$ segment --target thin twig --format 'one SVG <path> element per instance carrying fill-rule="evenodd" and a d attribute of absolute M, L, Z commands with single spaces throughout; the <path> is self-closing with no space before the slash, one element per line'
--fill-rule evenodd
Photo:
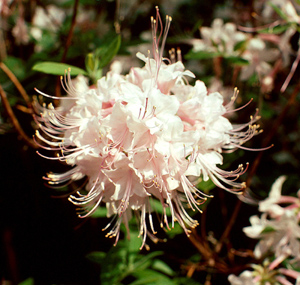
<path fill-rule="evenodd" d="M 120 34 L 121 29 L 120 22 L 120 0 L 116 0 L 116 9 L 114 23 L 115 30 L 117 34 Z"/>
<path fill-rule="evenodd" d="M 238 200 L 237 204 L 236 205 L 233 213 L 221 237 L 216 245 L 215 250 L 216 253 L 219 253 L 221 250 L 223 246 L 224 242 L 227 238 L 228 237 L 231 230 L 235 222 L 241 207 L 242 202 L 240 201 L 242 200 Z"/>
<path fill-rule="evenodd" d="M 27 144 L 33 148 L 37 149 L 38 147 L 31 138 L 28 137 L 23 130 L 19 123 L 8 101 L 6 94 L 1 85 L 0 86 L 0 94 L 3 105 L 11 120 L 14 126 L 18 133 Z"/>
<path fill-rule="evenodd" d="M 0 67 L 5 73 L 13 83 L 18 90 L 25 101 L 28 107 L 31 108 L 31 101 L 28 95 L 23 87 L 17 78 L 9 68 L 2 62 L 0 62 Z"/>
<path fill-rule="evenodd" d="M 212 255 L 212 253 L 209 247 L 208 248 L 206 243 L 203 244 L 200 239 L 195 229 L 191 229 L 191 233 L 189 237 L 189 238 L 192 243 L 198 250 L 203 256 L 206 260 L 207 260 L 211 259 Z"/>
<path fill-rule="evenodd" d="M 66 56 L 69 48 L 71 44 L 72 39 L 75 26 L 76 22 L 77 11 L 78 11 L 79 0 L 75 0 L 75 3 L 73 9 L 73 14 L 72 16 L 71 25 L 67 38 L 63 55 L 61 60 L 62 64 L 66 59 Z"/>
<path fill-rule="evenodd" d="M 64 63 L 66 59 L 67 53 L 71 44 L 72 39 L 75 26 L 76 22 L 76 18 L 79 4 L 79 0 L 75 0 L 74 6 L 73 9 L 73 13 L 72 17 L 71 24 L 65 45 L 64 51 L 61 59 L 61 63 Z M 57 97 L 60 97 L 61 95 L 61 91 L 60 86 L 61 82 L 60 81 L 60 77 L 58 77 L 57 80 L 56 84 L 56 88 L 55 92 Z"/>

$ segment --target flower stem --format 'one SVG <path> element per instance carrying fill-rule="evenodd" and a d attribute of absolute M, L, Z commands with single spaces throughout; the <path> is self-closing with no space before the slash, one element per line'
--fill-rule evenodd
<path fill-rule="evenodd" d="M 1 99 L 6 111 L 8 114 L 14 126 L 18 133 L 27 144 L 31 147 L 37 149 L 38 147 L 34 142 L 34 141 L 27 136 L 20 125 L 8 101 L 6 94 L 1 85 L 0 86 L 0 93 Z"/>
<path fill-rule="evenodd" d="M 13 83 L 18 90 L 25 101 L 28 107 L 31 109 L 31 101 L 28 95 L 23 87 L 17 78 L 9 68 L 2 62 L 0 62 L 0 67 L 5 73 Z"/>

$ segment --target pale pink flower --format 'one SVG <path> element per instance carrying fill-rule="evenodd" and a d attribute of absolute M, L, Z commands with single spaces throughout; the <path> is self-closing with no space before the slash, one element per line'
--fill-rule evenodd
<path fill-rule="evenodd" d="M 243 271 L 238 277 L 233 274 L 228 275 L 228 280 L 231 285 L 258 285 L 262 284 L 267 285 L 277 284 L 284 285 L 294 285 L 292 284 L 298 285 L 300 273 L 296 271 L 291 269 L 281 268 L 274 268 L 272 261 L 271 264 L 268 260 L 264 260 L 261 265 L 254 264 L 250 266 L 254 269 L 252 271 L 248 270 Z M 288 280 L 293 280 L 297 283 L 292 283 Z"/>
<path fill-rule="evenodd" d="M 255 72 L 259 77 L 260 79 L 270 73 L 271 69 L 270 61 L 271 62 L 275 61 L 280 56 L 279 50 L 272 48 L 267 48 L 265 43 L 262 39 L 258 38 L 253 38 L 248 41 L 247 47 L 246 51 L 241 56 L 250 63 L 242 67 L 240 78 L 242 80 L 248 80 Z"/>
<path fill-rule="evenodd" d="M 299 226 L 300 218 L 299 213 L 300 205 L 300 201 L 299 197 L 283 196 L 281 193 L 282 186 L 286 178 L 285 176 L 280 176 L 274 183 L 269 194 L 269 197 L 259 203 L 259 210 L 263 213 L 260 218 L 257 216 L 250 217 L 251 226 L 243 229 L 248 237 L 259 239 L 259 241 L 255 248 L 254 253 L 257 258 L 260 258 L 268 252 L 274 253 L 277 260 L 285 259 L 288 257 L 292 257 L 296 261 L 300 261 L 300 224 Z"/>
<path fill-rule="evenodd" d="M 208 94 L 204 83 L 198 80 L 194 86 L 188 85 L 186 77 L 194 77 L 193 73 L 184 69 L 179 52 L 177 62 L 173 53 L 170 60 L 163 58 L 162 54 L 172 17 L 166 17 L 166 26 L 160 35 L 161 21 L 158 10 L 156 19 L 152 18 L 153 46 L 153 58 L 140 54 L 136 55 L 146 63 L 143 68 L 132 68 L 126 77 L 119 74 L 120 68 L 112 68 L 105 77 L 98 80 L 97 87 L 88 88 L 82 78 L 74 83 L 68 74 L 61 80 L 68 96 L 60 98 L 71 103 L 55 108 L 50 104 L 48 108 L 35 103 L 36 112 L 41 115 L 35 116 L 40 128 L 35 137 L 47 145 L 44 149 L 57 151 L 57 156 L 47 158 L 63 161 L 74 168 L 65 173 L 49 173 L 45 179 L 52 185 L 61 185 L 87 176 L 86 194 L 79 193 L 71 195 L 69 199 L 75 204 L 81 207 L 80 216 L 85 217 L 94 211 L 101 202 L 106 204 L 108 216 L 114 215 L 113 222 L 107 226 L 109 237 L 114 237 L 118 240 L 120 226 L 122 222 L 127 226 L 133 212 L 139 222 L 140 234 L 143 238 L 142 247 L 147 235 L 154 239 L 155 231 L 151 213 L 151 199 L 157 199 L 161 202 L 163 210 L 161 225 L 169 229 L 169 219 L 172 228 L 177 220 L 188 235 L 189 228 L 197 226 L 198 222 L 190 217 L 184 206 L 186 203 L 192 210 L 202 210 L 198 207 L 210 197 L 197 189 L 187 176 L 203 176 L 204 180 L 210 179 L 219 187 L 232 192 L 240 192 L 246 185 L 235 180 L 247 170 L 241 165 L 234 171 L 226 171 L 219 168 L 223 161 L 222 151 L 233 151 L 258 133 L 257 126 L 252 124 L 260 117 L 254 115 L 247 124 L 233 126 L 225 116 L 233 103 L 223 106 L 223 97 L 217 92 Z M 167 217 L 167 208 L 171 211 L 171 216 Z M 232 102 L 236 97 L 238 92 L 234 92 Z M 50 96 L 39 91 L 43 96 Z"/>
<path fill-rule="evenodd" d="M 197 52 L 198 51 L 205 51 L 216 52 L 228 56 L 238 55 L 239 51 L 235 51 L 235 45 L 240 42 L 244 41 L 248 38 L 247 34 L 237 30 L 237 26 L 233 23 L 224 23 L 222 19 L 218 18 L 212 22 L 211 27 L 201 27 L 200 31 L 202 39 L 193 41 L 193 51 Z"/>

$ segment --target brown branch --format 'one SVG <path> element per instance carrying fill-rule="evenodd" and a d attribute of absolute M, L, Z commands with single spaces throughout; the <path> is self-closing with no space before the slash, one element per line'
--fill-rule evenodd
<path fill-rule="evenodd" d="M 8 101 L 6 94 L 1 85 L 0 86 L 0 94 L 3 105 L 11 120 L 14 126 L 18 133 L 25 142 L 31 147 L 37 149 L 38 147 L 31 138 L 28 137 L 23 130 L 19 123 Z"/>
<path fill-rule="evenodd" d="M 9 68 L 2 62 L 0 62 L 0 67 L 5 73 L 13 83 L 18 90 L 25 101 L 28 107 L 31 108 L 31 101 L 28 95 L 23 87 L 17 78 Z"/>
<path fill-rule="evenodd" d="M 75 0 L 75 3 L 73 9 L 73 13 L 71 23 L 71 25 L 67 38 L 63 55 L 61 61 L 63 63 L 65 61 L 68 50 L 71 44 L 72 39 L 75 26 L 76 22 L 77 11 L 78 11 L 79 0 Z"/>
<path fill-rule="evenodd" d="M 76 18 L 79 4 L 79 0 L 75 0 L 75 3 L 73 9 L 73 13 L 72 17 L 71 24 L 65 45 L 64 51 L 61 59 L 61 63 L 64 63 L 66 59 L 67 53 L 71 44 L 72 39 L 75 26 L 76 22 Z M 61 82 L 60 81 L 60 77 L 58 77 L 57 80 L 56 84 L 56 88 L 55 92 L 57 97 L 60 97 L 61 95 L 61 91 L 60 86 Z"/>
<path fill-rule="evenodd" d="M 117 34 L 120 34 L 121 29 L 120 22 L 120 0 L 116 0 L 116 9 L 114 23 L 115 30 Z"/>
<path fill-rule="evenodd" d="M 221 250 L 223 246 L 224 242 L 227 238 L 228 237 L 231 230 L 235 222 L 241 207 L 242 202 L 240 201 L 242 200 L 238 200 L 233 213 L 221 237 L 216 245 L 215 250 L 216 253 L 219 253 Z"/>
<path fill-rule="evenodd" d="M 200 240 L 200 238 L 197 234 L 196 230 L 195 229 L 191 229 L 191 234 L 190 232 L 189 238 L 192 243 L 203 256 L 206 260 L 210 260 L 212 257 L 212 253 L 210 249 L 207 245 L 207 243 L 202 244 L 202 240 Z"/>

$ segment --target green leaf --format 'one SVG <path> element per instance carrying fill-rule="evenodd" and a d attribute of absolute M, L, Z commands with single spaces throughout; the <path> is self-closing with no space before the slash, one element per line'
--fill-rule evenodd
<path fill-rule="evenodd" d="M 176 284 L 176 283 L 172 281 L 173 280 L 169 278 L 163 274 L 156 271 L 155 270 L 147 269 L 148 270 L 138 271 L 134 272 L 133 275 L 137 280 L 131 283 L 131 285 L 156 285 L 172 285 Z"/>
<path fill-rule="evenodd" d="M 206 181 L 204 181 L 201 177 L 199 181 L 199 182 L 196 187 L 200 190 L 204 192 L 205 193 L 207 193 L 211 190 L 215 188 L 216 186 L 212 181 L 211 179 L 210 179 Z"/>
<path fill-rule="evenodd" d="M 149 267 L 150 267 L 153 261 L 152 260 L 153 258 L 163 254 L 163 252 L 161 251 L 154 251 L 156 252 L 152 252 L 144 256 L 140 255 L 138 256 L 141 257 L 138 261 L 135 262 L 133 266 L 135 270 L 144 270 Z"/>
<path fill-rule="evenodd" d="M 285 24 L 287 25 L 279 25 L 272 28 L 268 28 L 257 31 L 260 33 L 276 34 L 280 34 L 284 32 L 292 25 L 289 24 Z"/>
<path fill-rule="evenodd" d="M 29 278 L 25 280 L 18 284 L 19 285 L 34 285 L 34 279 L 33 278 Z"/>
<path fill-rule="evenodd" d="M 220 56 L 222 56 L 222 54 L 218 52 L 201 51 L 195 52 L 191 51 L 184 57 L 187 59 L 199 59 L 197 60 L 206 59 L 211 59 Z"/>
<path fill-rule="evenodd" d="M 11 56 L 7 56 L 3 62 L 13 73 L 20 81 L 24 79 L 26 76 L 25 64 L 24 63 L 21 59 Z M 3 83 L 6 81 L 10 81 L 5 73 L 0 69 L 0 82 Z"/>
<path fill-rule="evenodd" d="M 92 252 L 90 253 L 86 256 L 89 260 L 90 260 L 96 263 L 101 264 L 103 263 L 106 258 L 107 254 L 108 253 L 102 252 Z"/>
<path fill-rule="evenodd" d="M 274 228 L 270 226 L 266 226 L 261 233 L 264 234 L 272 232 L 276 231 L 275 230 Z"/>
<path fill-rule="evenodd" d="M 162 205 L 160 201 L 156 199 L 150 199 L 150 204 L 153 211 L 158 213 L 160 214 L 164 214 L 164 210 Z M 165 210 L 166 210 L 166 214 L 167 216 L 171 216 L 171 212 L 169 208 L 166 207 Z"/>
<path fill-rule="evenodd" d="M 110 43 L 109 45 L 96 49 L 95 54 L 94 52 L 95 56 L 99 59 L 99 68 L 101 69 L 110 63 L 110 62 L 118 52 L 120 48 L 121 42 L 121 36 L 119 35 L 117 35 Z"/>
<path fill-rule="evenodd" d="M 235 44 L 234 49 L 234 51 L 243 50 L 245 49 L 247 42 L 247 40 L 243 40 L 245 41 L 241 41 Z"/>
<path fill-rule="evenodd" d="M 104 207 L 99 207 L 89 216 L 92 218 L 101 218 L 106 217 L 107 213 L 107 209 Z"/>
<path fill-rule="evenodd" d="M 64 75 L 67 70 L 70 70 L 70 75 L 75 76 L 80 74 L 85 75 L 87 74 L 85 70 L 82 69 L 68 64 L 53 62 L 42 62 L 35 64 L 32 68 L 32 70 L 48 74 L 57 75 Z"/>
<path fill-rule="evenodd" d="M 248 65 L 249 63 L 249 61 L 241 57 L 237 56 L 229 56 L 225 58 L 230 62 L 230 63 L 241 66 Z"/>
<path fill-rule="evenodd" d="M 271 2 L 268 2 L 268 6 L 269 4 L 279 16 L 283 19 L 287 21 L 288 21 L 288 20 L 287 16 L 283 13 L 284 12 L 280 10 L 280 8 L 275 5 Z"/>
<path fill-rule="evenodd" d="M 163 273 L 170 276 L 174 276 L 175 272 L 164 262 L 160 260 L 156 259 L 156 261 L 155 259 L 152 265 L 152 269 L 154 269 L 161 272 L 162 273 Z"/>
<path fill-rule="evenodd" d="M 182 234 L 183 233 L 183 229 L 180 225 L 180 224 L 176 222 L 175 224 L 174 222 L 174 227 L 167 231 L 166 232 L 168 236 L 168 237 L 172 239 L 173 238 L 179 234 Z M 171 228 L 171 225 L 170 226 Z"/>

